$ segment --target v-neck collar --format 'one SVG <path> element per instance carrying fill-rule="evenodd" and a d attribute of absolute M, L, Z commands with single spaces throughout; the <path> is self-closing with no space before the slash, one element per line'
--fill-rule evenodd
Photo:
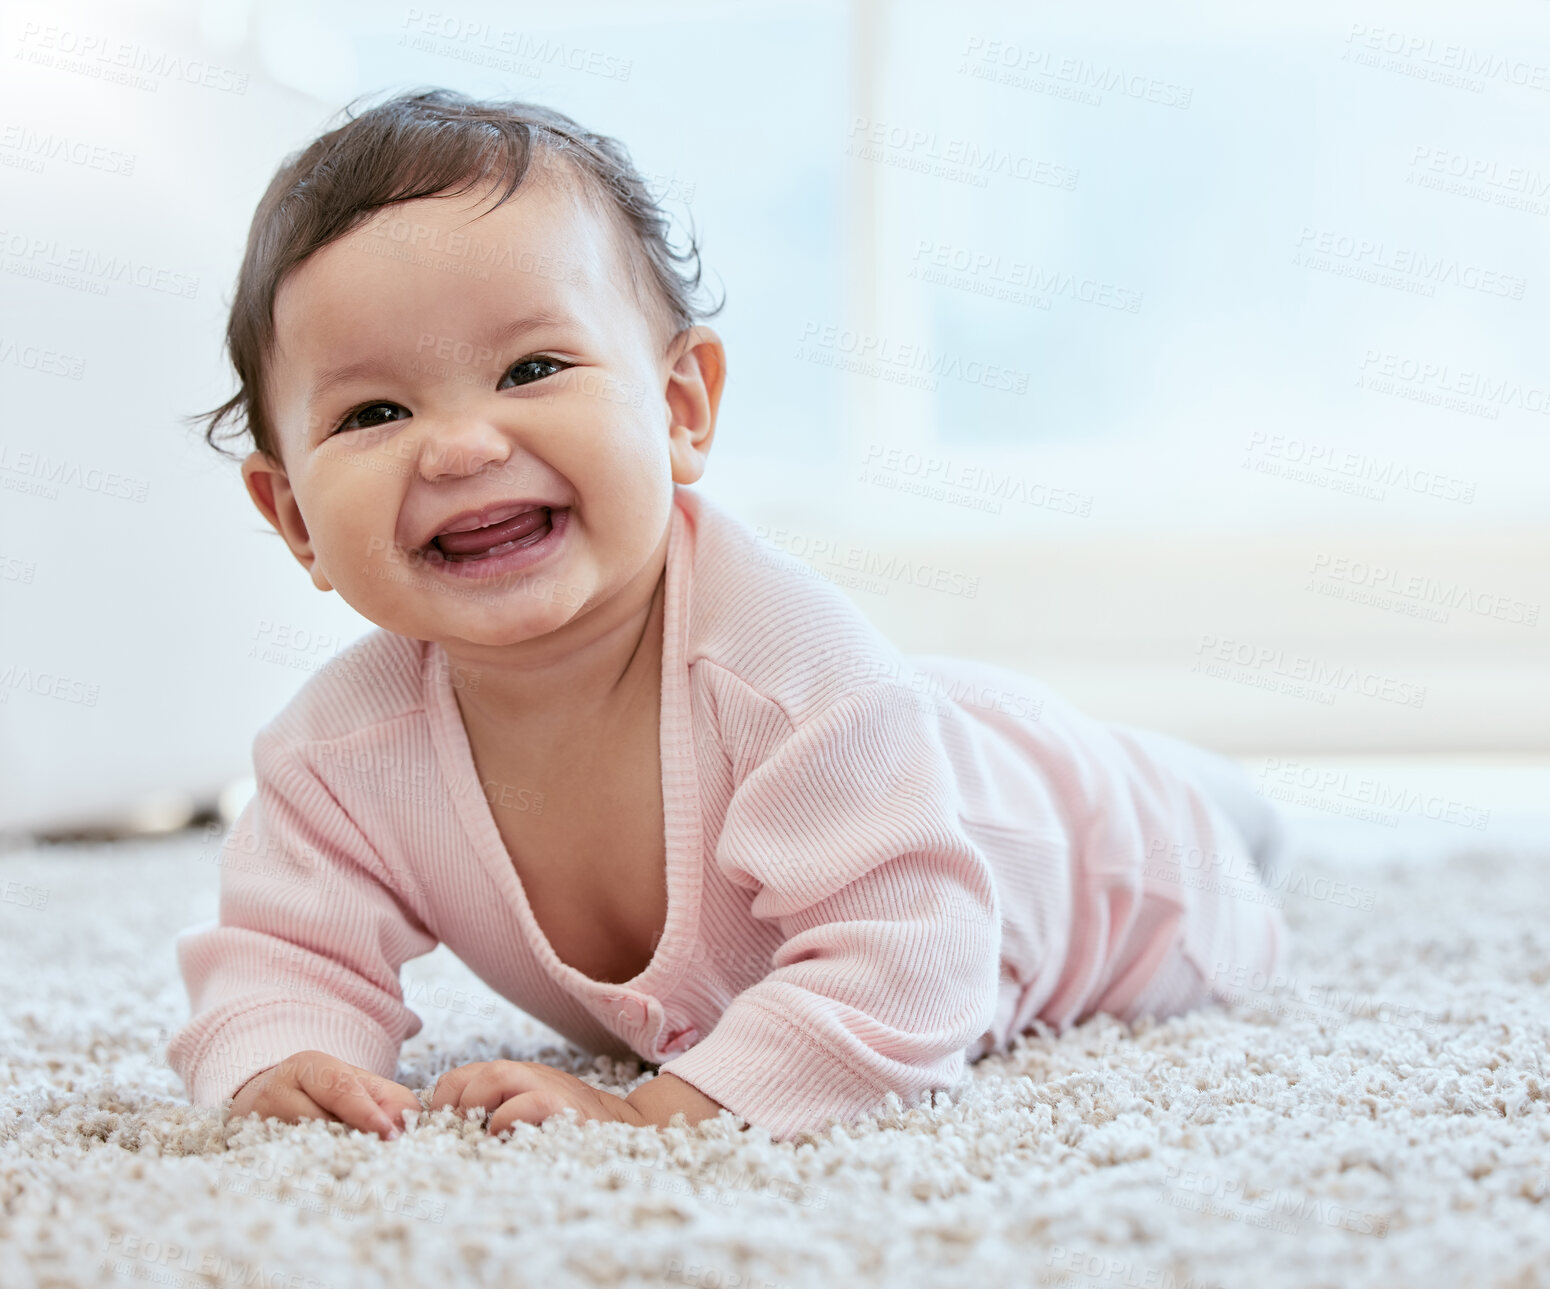
<path fill-rule="evenodd" d="M 667 909 L 664 931 L 649 962 L 639 974 L 625 982 L 599 982 L 561 960 L 539 926 L 480 784 L 466 731 L 452 688 L 449 661 L 440 645 L 429 641 L 422 653 L 422 688 L 432 736 L 448 787 L 474 851 L 517 916 L 532 952 L 553 978 L 568 991 L 596 1003 L 612 1003 L 624 995 L 666 995 L 690 964 L 698 927 L 702 877 L 702 837 L 686 658 L 689 576 L 695 533 L 675 484 L 665 565 L 660 731 Z"/>

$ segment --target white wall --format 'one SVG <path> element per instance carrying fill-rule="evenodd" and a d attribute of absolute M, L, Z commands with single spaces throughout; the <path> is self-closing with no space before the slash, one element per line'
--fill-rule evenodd
<path fill-rule="evenodd" d="M 134 4 L 14 5 L 4 15 L 0 128 L 0 827 L 57 826 L 108 816 L 168 790 L 206 795 L 245 770 L 252 734 L 324 659 L 367 626 L 336 599 L 316 594 L 248 504 L 236 474 L 178 421 L 230 392 L 219 341 L 252 206 L 282 156 L 314 136 L 354 93 L 428 83 L 543 100 L 620 139 L 701 233 L 732 372 L 707 490 L 838 580 L 907 648 L 976 654 L 1037 671 L 1099 714 L 1156 725 L 1237 751 L 1545 751 L 1550 707 L 1546 636 L 1550 381 L 1544 343 L 1550 296 L 1550 12 L 1542 5 L 1300 5 L 1274 14 L 1233 5 L 941 6 L 919 2 L 791 5 L 618 4 L 522 5 Z M 1368 496 L 1289 476 L 1294 442 L 1383 478 Z M 1408 589 L 1375 606 L 1308 589 L 1311 571 L 1343 562 L 1325 592 L 1363 594 L 1378 563 Z M 1314 698 L 1265 688 L 1299 666 L 1338 677 Z M 1252 648 L 1246 668 L 1210 676 L 1195 664 L 1223 641 Z M 129 275 L 46 276 L 86 258 L 130 267 Z M 949 474 L 978 483 L 939 499 L 917 491 Z M 904 558 L 943 588 L 919 590 L 895 579 Z M 1429 593 L 1453 603 L 1445 621 L 1413 614 Z M 936 281 L 922 270 L 967 259 L 985 267 Z M 1427 186 L 1459 168 L 1476 175 L 1456 193 Z M 1440 80 L 1460 60 L 1476 67 L 1463 86 Z M 1376 384 L 1385 365 L 1426 375 Z M 843 371 L 861 344 L 878 363 Z M 1446 495 L 1412 489 L 1423 471 Z"/>

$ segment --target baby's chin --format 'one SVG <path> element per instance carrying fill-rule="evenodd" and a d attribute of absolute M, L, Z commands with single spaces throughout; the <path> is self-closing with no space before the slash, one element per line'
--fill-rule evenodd
<path fill-rule="evenodd" d="M 432 574 L 418 573 L 414 586 L 398 586 L 390 597 L 376 585 L 335 585 L 335 590 L 358 613 L 379 628 L 404 636 L 454 647 L 460 644 L 483 648 L 498 648 L 519 645 L 559 630 L 578 615 L 586 601 L 583 595 L 558 593 L 550 580 L 531 577 L 512 585 L 443 582 Z"/>
<path fill-rule="evenodd" d="M 444 620 L 438 624 L 435 633 L 422 635 L 418 638 L 431 640 L 454 652 L 461 648 L 481 650 L 495 650 L 518 647 L 551 635 L 565 625 L 571 615 L 566 615 L 563 620 L 529 621 L 518 623 L 494 622 L 484 619 L 461 622 Z"/>

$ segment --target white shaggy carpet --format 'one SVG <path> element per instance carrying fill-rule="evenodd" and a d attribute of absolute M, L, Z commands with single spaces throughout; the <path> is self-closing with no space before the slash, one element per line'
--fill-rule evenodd
<path fill-rule="evenodd" d="M 1304 875 L 1344 878 L 1368 893 L 1331 899 L 1322 883 L 1285 899 L 1297 939 L 1294 985 L 1276 999 L 1205 1010 L 1133 1033 L 1102 1017 L 1061 1038 L 1028 1036 L 1011 1055 L 985 1059 L 950 1097 L 782 1146 L 729 1121 L 672 1132 L 553 1122 L 500 1141 L 444 1110 L 387 1145 L 332 1125 L 224 1127 L 217 1112 L 189 1109 L 161 1048 L 187 1007 L 170 947 L 174 931 L 215 911 L 215 848 L 202 837 L 0 855 L 0 1284 L 11 1287 L 146 1284 L 315 1289 L 319 1286 L 593 1285 L 804 1286 L 1064 1285 L 1116 1289 L 1216 1286 L 1550 1286 L 1550 844 L 1458 841 L 1425 863 L 1398 849 L 1355 870 L 1327 832 L 1296 847 Z M 506 1005 L 440 950 L 406 968 L 408 992 L 426 1027 L 404 1050 L 400 1080 L 426 1089 L 449 1064 L 500 1056 L 551 1061 L 623 1092 L 647 1071 L 591 1061 Z"/>

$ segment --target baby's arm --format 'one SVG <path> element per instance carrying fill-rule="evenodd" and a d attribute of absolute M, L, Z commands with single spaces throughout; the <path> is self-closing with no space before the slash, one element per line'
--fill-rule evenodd
<path fill-rule="evenodd" d="M 219 924 L 187 931 L 178 940 L 178 955 L 194 1015 L 169 1043 L 168 1060 L 182 1077 L 195 1105 L 214 1105 L 259 1083 L 238 1105 L 260 1106 L 291 1120 L 309 1115 L 307 1104 L 276 1086 L 295 1072 L 295 1089 L 321 1110 L 337 1115 L 329 1100 L 364 1114 L 356 1127 L 375 1120 L 356 1094 L 338 1088 L 350 1069 L 390 1084 L 401 1043 L 420 1029 L 420 1019 L 403 1004 L 398 972 L 404 961 L 434 949 L 436 941 L 393 892 L 382 860 L 299 750 L 266 730 L 254 743 L 257 792 L 223 846 Z M 261 1081 L 254 1078 L 304 1054 L 315 1058 Z M 380 1108 L 406 1107 L 401 1097 L 388 1088 Z"/>
<path fill-rule="evenodd" d="M 624 1100 L 641 1113 L 647 1123 L 665 1127 L 676 1113 L 683 1113 L 688 1124 L 693 1125 L 705 1119 L 714 1118 L 723 1108 L 721 1104 L 677 1076 L 669 1073 L 660 1073 L 633 1090 Z"/>
<path fill-rule="evenodd" d="M 1000 961 L 1000 913 L 989 862 L 960 827 L 956 782 L 932 713 L 904 686 L 876 685 L 852 694 L 794 729 L 736 786 L 717 847 L 715 860 L 730 879 L 757 892 L 750 911 L 777 924 L 784 937 L 767 976 L 732 1000 L 709 1035 L 660 1067 L 780 1139 L 821 1125 L 830 1115 L 853 1119 L 894 1091 L 907 1103 L 930 1089 L 952 1086 L 964 1070 L 966 1049 L 990 1027 L 996 1003 Z M 765 706 L 763 729 L 781 716 L 749 689 L 742 701 Z M 758 725 L 749 706 L 743 723 Z"/>

